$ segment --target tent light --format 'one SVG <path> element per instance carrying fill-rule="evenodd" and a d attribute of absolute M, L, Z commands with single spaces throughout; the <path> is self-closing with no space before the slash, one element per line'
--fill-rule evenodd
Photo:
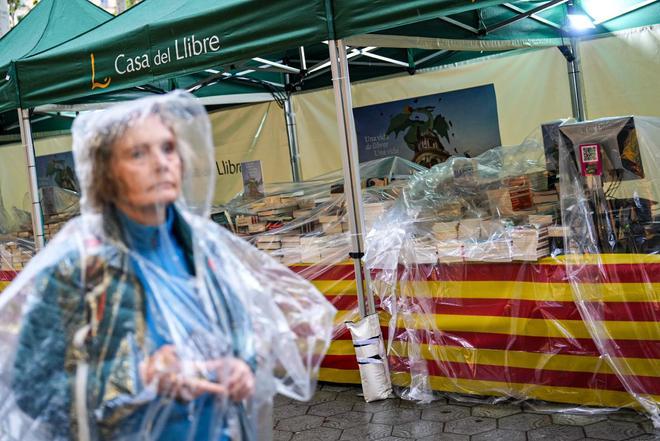
<path fill-rule="evenodd" d="M 569 1 L 567 7 L 567 14 L 568 24 L 570 28 L 576 31 L 582 31 L 595 28 L 592 18 L 587 15 L 582 8 L 576 5 L 574 1 Z"/>
<path fill-rule="evenodd" d="M 572 29 L 580 31 L 595 28 L 595 27 L 591 19 L 585 14 L 567 14 L 569 24 Z"/>

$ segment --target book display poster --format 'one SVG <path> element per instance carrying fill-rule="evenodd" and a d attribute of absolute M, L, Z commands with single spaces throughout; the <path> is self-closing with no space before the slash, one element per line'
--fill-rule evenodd
<path fill-rule="evenodd" d="M 489 149 L 501 145 L 495 90 L 493 83 L 471 88 L 355 108 L 354 110 L 360 163 L 389 156 L 398 156 L 428 167 L 444 162 L 451 156 L 474 157 Z"/>
<path fill-rule="evenodd" d="M 75 174 L 74 162 L 72 152 L 59 153 L 41 156 L 36 157 L 36 167 L 38 186 L 41 189 L 50 187 L 54 187 L 79 193 L 79 186 Z"/>
<path fill-rule="evenodd" d="M 243 197 L 251 199 L 258 199 L 264 197 L 264 187 L 262 169 L 261 161 L 260 160 L 241 162 L 241 169 L 243 184 Z"/>
<path fill-rule="evenodd" d="M 36 169 L 38 186 L 41 192 L 42 212 L 47 216 L 63 212 L 77 204 L 80 188 L 75 173 L 73 156 L 72 152 L 64 152 L 62 153 L 53 154 L 36 157 Z"/>

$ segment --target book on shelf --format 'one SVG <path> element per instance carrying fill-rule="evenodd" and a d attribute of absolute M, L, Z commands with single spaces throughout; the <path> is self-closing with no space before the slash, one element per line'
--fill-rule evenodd
<path fill-rule="evenodd" d="M 281 246 L 280 242 L 258 242 L 256 245 L 258 249 L 265 250 L 278 250 L 282 247 Z"/>
<path fill-rule="evenodd" d="M 281 236 L 276 234 L 272 234 L 268 235 L 262 235 L 257 237 L 256 242 L 260 243 L 281 242 Z"/>

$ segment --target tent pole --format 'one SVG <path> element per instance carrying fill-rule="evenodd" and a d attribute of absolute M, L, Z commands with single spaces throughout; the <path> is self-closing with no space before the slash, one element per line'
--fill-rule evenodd
<path fill-rule="evenodd" d="M 359 165 L 356 132 L 352 106 L 352 100 L 346 48 L 342 40 L 332 40 L 328 42 L 334 91 L 341 147 L 344 176 L 344 193 L 346 198 L 347 212 L 351 237 L 351 251 L 350 256 L 354 262 L 360 317 L 375 313 L 374 299 L 370 287 L 370 277 L 369 272 L 364 270 L 363 262 L 364 250 L 364 219 L 361 189 L 361 181 Z"/>
<path fill-rule="evenodd" d="M 32 202 L 32 216 L 33 232 L 35 244 L 35 250 L 37 251 L 43 248 L 45 243 L 44 236 L 42 209 L 39 195 L 36 168 L 36 164 L 34 147 L 29 116 L 29 111 L 26 109 L 18 108 L 18 114 L 21 137 L 25 152 L 28 168 L 30 191 Z"/>
<path fill-rule="evenodd" d="M 295 115 L 291 100 L 291 94 L 287 93 L 286 99 L 284 101 L 284 109 L 286 124 L 288 142 L 291 166 L 293 182 L 299 182 L 302 180 L 302 176 L 300 164 L 300 156 Z M 289 76 L 287 73 L 286 78 L 287 85 L 289 81 Z"/>
<path fill-rule="evenodd" d="M 573 37 L 570 44 L 571 50 L 571 54 L 570 58 L 567 58 L 568 72 L 571 96 L 573 115 L 578 121 L 584 121 L 586 118 L 585 106 L 582 83 L 581 63 L 578 46 L 579 42 L 577 38 Z"/>

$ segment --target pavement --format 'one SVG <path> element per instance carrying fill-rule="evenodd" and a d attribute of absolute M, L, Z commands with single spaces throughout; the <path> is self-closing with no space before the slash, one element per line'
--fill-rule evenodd
<path fill-rule="evenodd" d="M 489 404 L 488 400 L 471 397 L 449 397 L 438 395 L 438 400 L 428 404 L 419 404 L 397 398 L 365 404 L 359 386 L 348 385 L 320 384 L 312 400 L 304 403 L 277 396 L 274 405 L 274 441 L 365 441 L 369 440 L 390 441 L 507 441 L 648 440 L 660 440 L 660 431 L 654 431 L 651 421 L 645 416 L 629 410 L 607 411 L 601 410 L 589 411 L 570 409 L 562 405 L 540 402 L 507 403 Z"/>

